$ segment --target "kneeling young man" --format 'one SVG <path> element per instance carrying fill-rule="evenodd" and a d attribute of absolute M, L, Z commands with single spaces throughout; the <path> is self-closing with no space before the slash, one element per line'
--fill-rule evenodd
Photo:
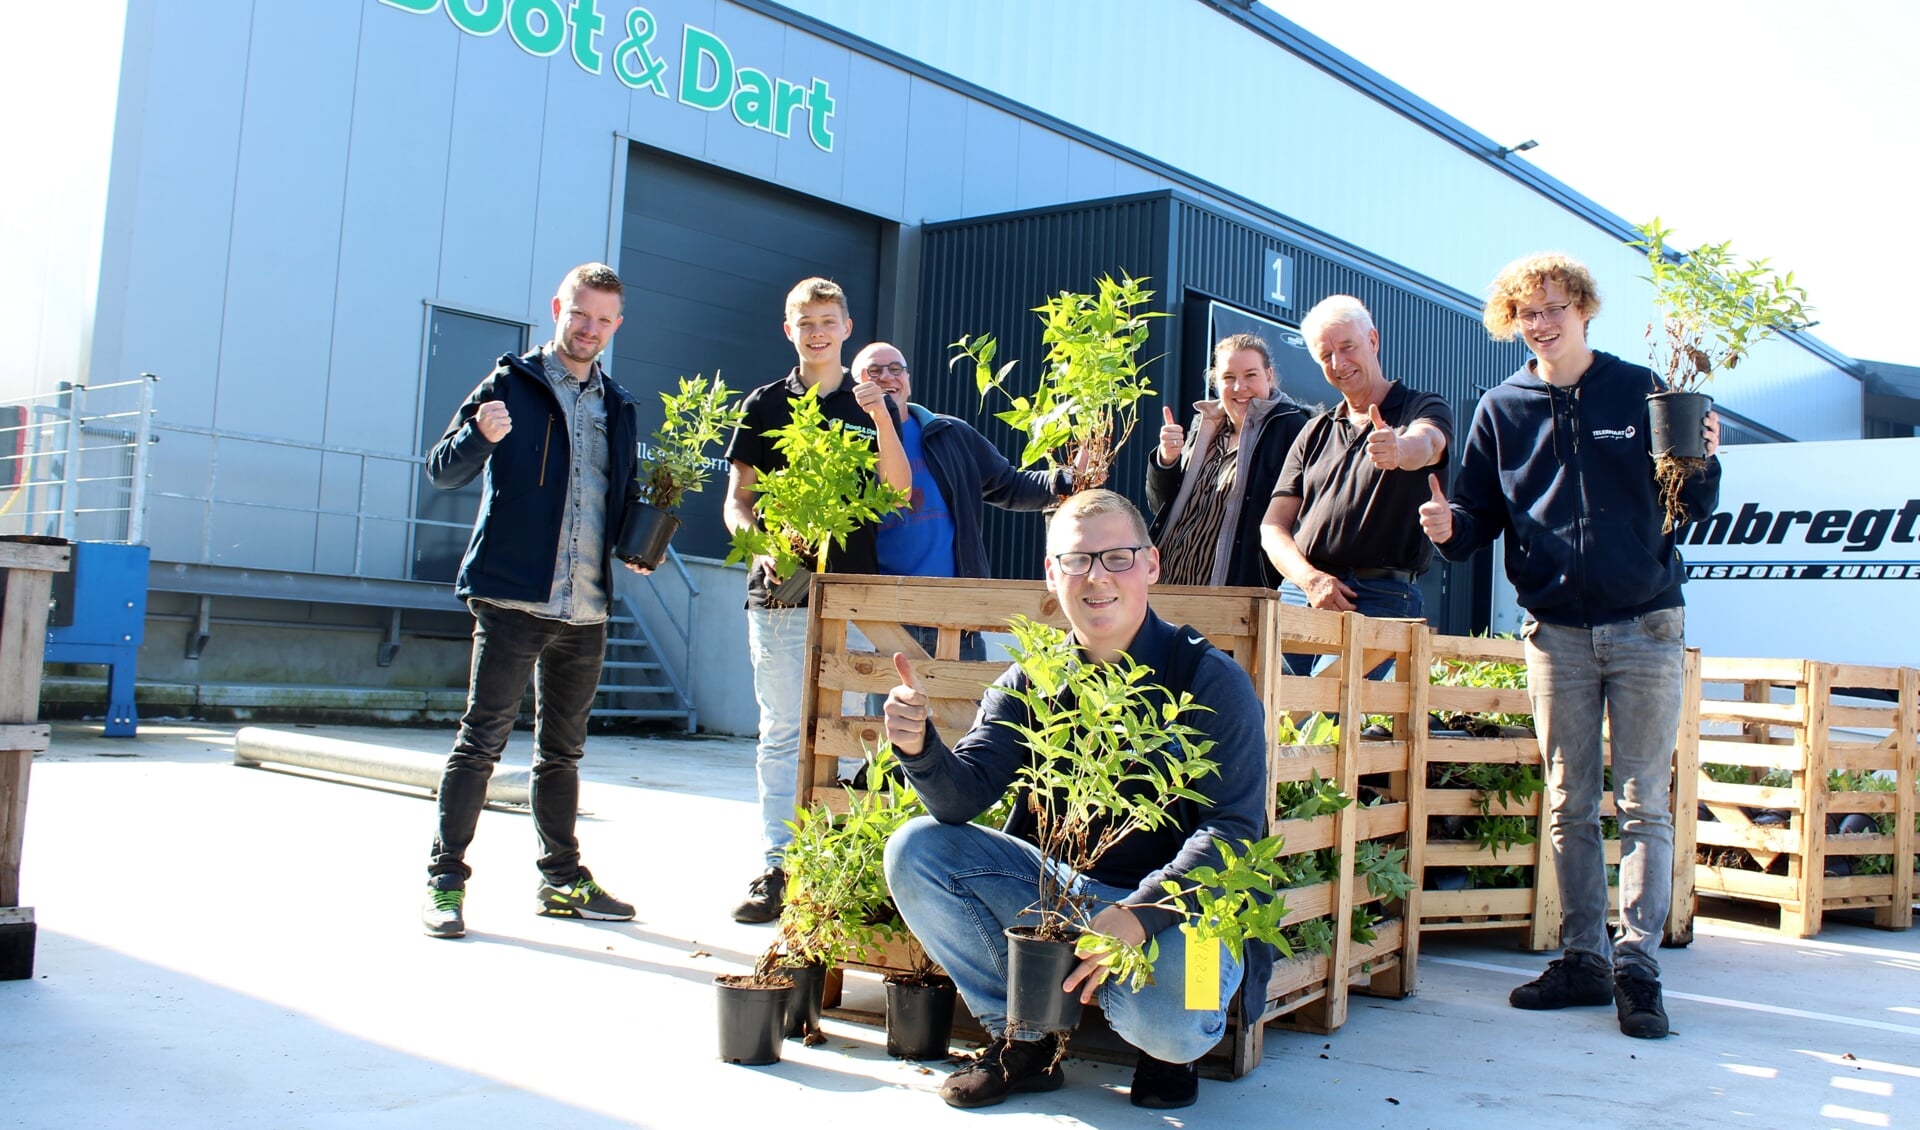
<path fill-rule="evenodd" d="M 1146 592 L 1159 576 L 1159 559 L 1140 513 L 1118 493 L 1096 489 L 1074 495 L 1062 505 L 1049 526 L 1046 579 L 1088 660 L 1105 664 L 1124 654 L 1159 674 L 1171 671 L 1177 648 L 1202 647 L 1187 687 L 1200 709 L 1190 716 L 1219 770 L 1200 784 L 1210 803 L 1177 802 L 1171 826 L 1130 834 L 1075 883 L 1103 906 L 1087 928 L 1137 944 L 1154 937 L 1160 946 L 1159 982 L 1136 993 L 1108 981 L 1104 965 L 1084 961 L 1064 984 L 1088 1003 L 1098 1003 L 1114 1031 L 1140 1051 L 1130 1098 L 1135 1106 L 1170 1108 L 1192 1104 L 1198 1091 L 1195 1064 L 1225 1033 L 1226 1011 L 1184 1008 L 1185 941 L 1173 912 L 1147 905 L 1163 896 L 1162 881 L 1220 861 L 1215 838 L 1233 843 L 1260 838 L 1265 829 L 1264 713 L 1247 675 L 1225 654 L 1152 614 Z M 1041 858 L 1030 839 L 1033 818 L 1022 798 L 1003 832 L 968 823 L 1001 798 L 1030 754 L 1006 721 L 1023 718 L 1022 706 L 1004 688 L 1025 686 L 1025 676 L 1016 664 L 988 689 L 972 729 L 949 746 L 928 723 L 928 700 L 904 657 L 895 656 L 904 684 L 893 689 L 884 708 L 888 734 L 903 766 L 933 814 L 904 826 L 887 846 L 887 880 L 908 927 L 955 981 L 968 1006 L 993 1040 L 977 1060 L 946 1079 L 940 1094 L 951 1106 L 989 1106 L 1018 1091 L 1051 1091 L 1065 1083 L 1055 1035 L 1008 1027 L 1004 927 L 1031 923 Z M 1220 1000 L 1224 1003 L 1242 982 L 1242 965 L 1222 955 Z M 1253 968 L 1251 983 L 1265 985 L 1265 968 Z M 1247 964 L 1265 967 L 1265 955 L 1257 952 Z"/>

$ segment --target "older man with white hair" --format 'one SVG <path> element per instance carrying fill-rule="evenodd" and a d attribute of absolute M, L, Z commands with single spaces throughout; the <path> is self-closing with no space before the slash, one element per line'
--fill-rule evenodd
<path fill-rule="evenodd" d="M 1433 548 L 1416 530 L 1420 505 L 1429 499 L 1428 468 L 1443 468 L 1453 429 L 1451 410 L 1440 394 L 1417 391 L 1386 377 L 1380 361 L 1380 336 L 1366 307 L 1351 296 L 1335 295 L 1312 307 L 1301 328 L 1304 339 L 1341 401 L 1306 424 L 1291 449 L 1262 524 L 1261 545 L 1284 578 L 1281 596 L 1290 603 L 1389 617 L 1419 617 L 1425 611 L 1417 580 L 1431 564 Z"/>

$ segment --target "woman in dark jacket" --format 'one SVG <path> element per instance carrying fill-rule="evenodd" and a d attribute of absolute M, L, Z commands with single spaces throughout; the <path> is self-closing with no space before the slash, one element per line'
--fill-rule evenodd
<path fill-rule="evenodd" d="M 1217 343 L 1207 378 L 1218 399 L 1198 402 L 1192 426 L 1183 429 L 1167 406 L 1159 446 L 1148 460 L 1146 483 L 1148 503 L 1154 514 L 1151 534 L 1163 557 L 1160 583 L 1277 587 L 1280 577 L 1261 549 L 1259 529 L 1266 501 L 1279 477 L 1290 446 L 1310 415 L 1277 389 L 1269 345 L 1253 334 L 1235 334 Z"/>

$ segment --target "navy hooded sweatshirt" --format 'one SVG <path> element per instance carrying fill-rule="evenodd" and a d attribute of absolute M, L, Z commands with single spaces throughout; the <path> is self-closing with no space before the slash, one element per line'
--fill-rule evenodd
<path fill-rule="evenodd" d="M 1684 569 L 1673 534 L 1662 534 L 1663 513 L 1653 473 L 1647 394 L 1662 390 L 1650 370 L 1597 350 L 1589 369 L 1572 388 L 1553 388 L 1525 366 L 1483 397 L 1476 410 L 1450 501 L 1454 527 L 1452 540 L 1435 548 L 1447 560 L 1459 562 L 1505 533 L 1505 565 L 1521 606 L 1539 621 L 1578 628 L 1617 622 L 1683 604 Z M 1703 474 L 1686 482 L 1680 494 L 1690 521 L 1711 514 L 1718 501 L 1721 467 L 1714 457 Z"/>

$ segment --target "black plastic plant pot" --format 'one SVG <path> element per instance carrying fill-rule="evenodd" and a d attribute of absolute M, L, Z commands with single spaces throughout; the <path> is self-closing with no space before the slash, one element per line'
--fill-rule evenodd
<path fill-rule="evenodd" d="M 942 1060 L 949 1054 L 956 996 L 955 984 L 947 978 L 905 982 L 890 978 L 885 982 L 887 1054 L 895 1058 L 914 1060 Z"/>
<path fill-rule="evenodd" d="M 752 1066 L 779 1063 L 788 998 L 792 987 L 788 981 L 757 984 L 751 976 L 728 975 L 715 978 L 718 1003 L 718 1032 L 719 1058 L 724 1062 Z"/>
<path fill-rule="evenodd" d="M 785 1038 L 802 1038 L 809 1032 L 819 1028 L 827 970 L 825 963 L 810 963 L 804 965 L 782 966 L 781 972 L 792 979 L 793 987 L 787 999 L 783 1030 Z"/>
<path fill-rule="evenodd" d="M 648 503 L 641 502 L 629 505 L 625 514 L 620 538 L 614 550 L 617 559 L 649 569 L 658 568 L 681 521 L 675 514 Z"/>
<path fill-rule="evenodd" d="M 784 580 L 769 593 L 769 600 L 780 607 L 798 607 L 805 603 L 809 591 L 813 570 L 805 566 L 799 566 L 792 575 Z"/>
<path fill-rule="evenodd" d="M 1679 458 L 1704 459 L 1707 454 L 1703 430 L 1705 417 L 1714 405 L 1711 397 L 1700 393 L 1670 391 L 1652 394 L 1648 398 L 1651 434 L 1650 439 L 1651 452 L 1656 459 L 1665 456 Z"/>
<path fill-rule="evenodd" d="M 1083 1007 L 1078 995 L 1064 991 L 1061 986 L 1079 963 L 1075 950 L 1076 940 L 1046 940 L 1032 937 L 1025 926 L 1005 930 L 1009 942 L 1008 1025 L 1013 1028 L 1050 1032 L 1071 1030 L 1078 1024 Z"/>

